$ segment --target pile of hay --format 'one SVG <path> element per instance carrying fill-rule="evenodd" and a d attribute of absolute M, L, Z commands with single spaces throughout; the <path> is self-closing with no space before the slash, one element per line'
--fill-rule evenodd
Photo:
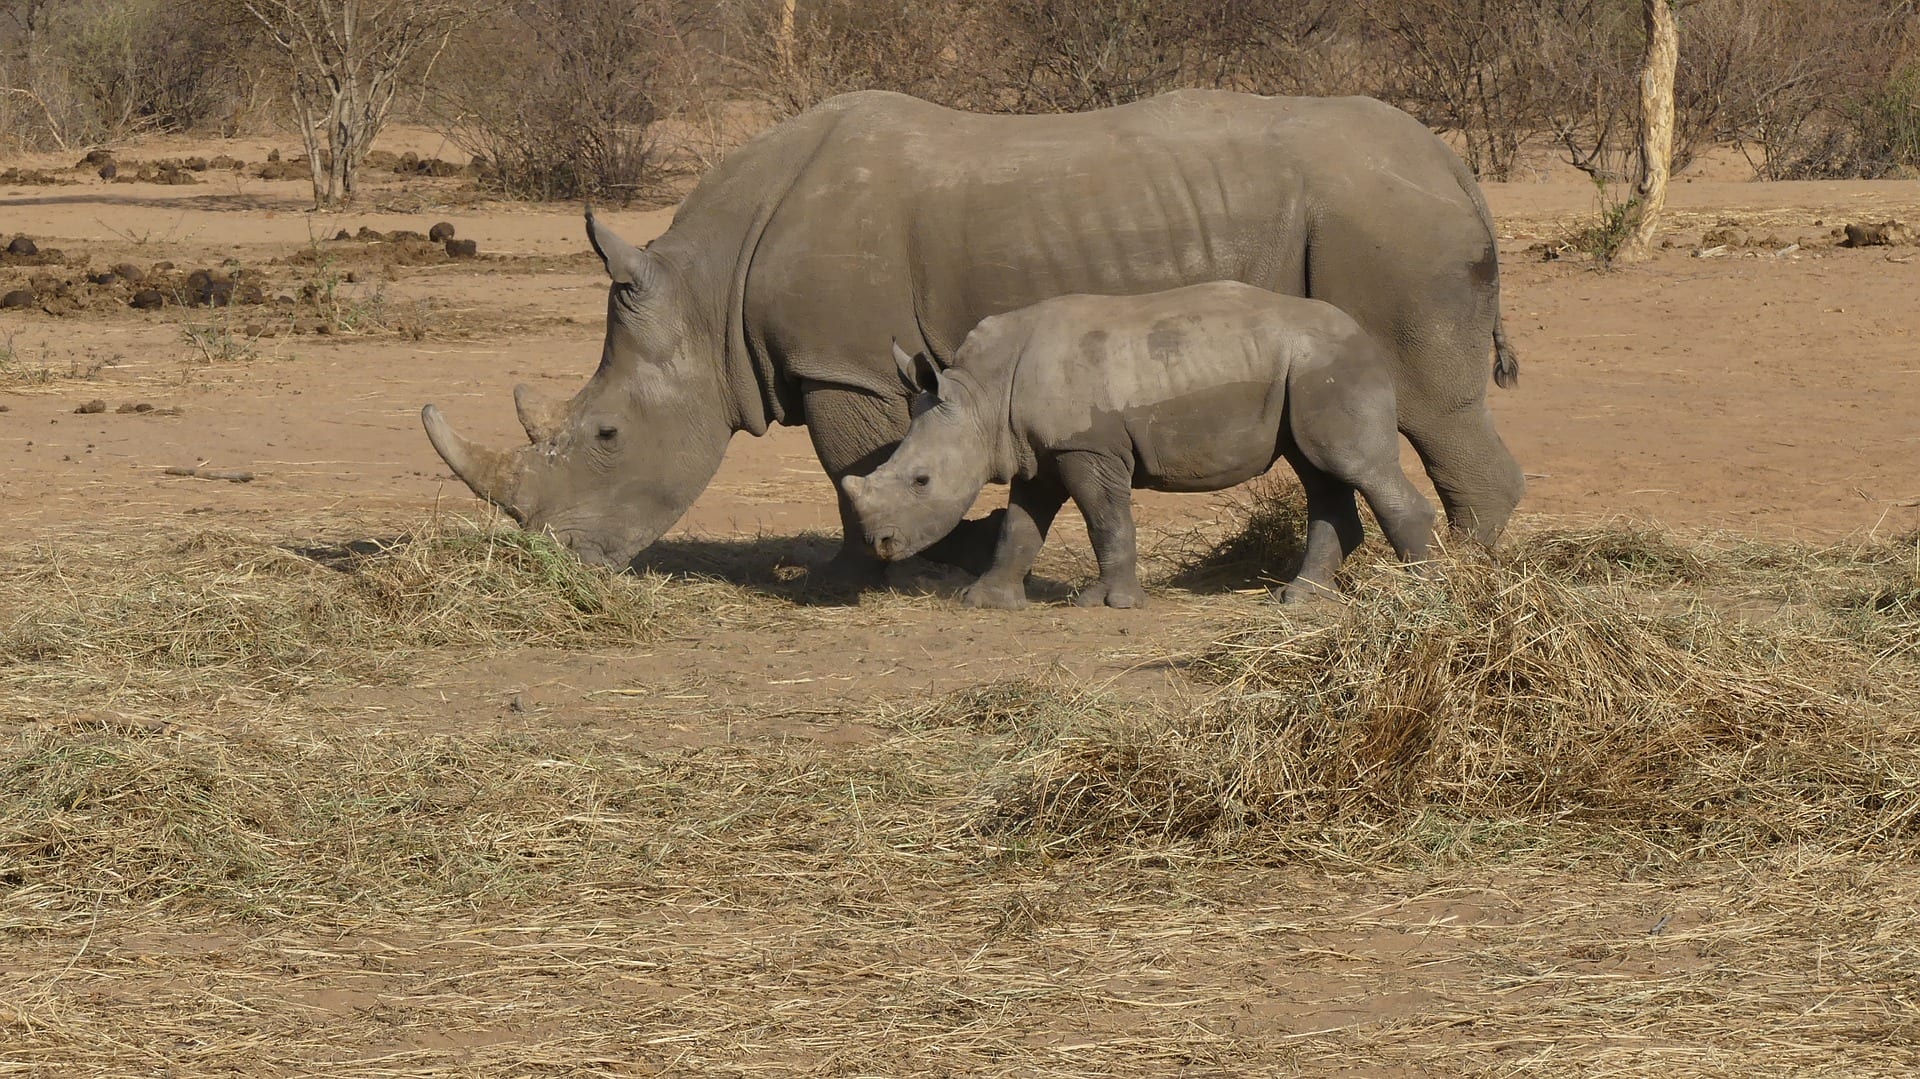
<path fill-rule="evenodd" d="M 443 647 L 610 646 L 651 639 L 721 601 L 724 585 L 672 585 L 662 576 L 621 574 L 585 566 L 544 535 L 436 523 L 409 537 L 316 548 L 292 548 L 236 532 L 203 532 L 170 549 L 129 550 L 123 545 L 62 544 L 9 552 L 0 570 L 0 671 L 18 686 L 40 686 L 43 697 L 122 692 L 175 697 L 244 687 L 280 693 L 325 681 L 377 679 L 405 671 L 412 655 Z"/>
<path fill-rule="evenodd" d="M 1702 574 L 1687 556 L 1661 552 L 1651 561 L 1593 554 L 1602 544 L 1564 544 L 1500 565 L 1451 563 L 1438 583 L 1383 571 L 1358 583 L 1350 611 L 1306 629 L 1281 612 L 1260 612 L 1196 660 L 1219 687 L 1192 707 L 1169 714 L 1093 724 L 1029 761 L 1024 776 L 998 793 L 988 823 L 992 830 L 1025 832 L 1057 853 L 1118 842 L 1201 840 L 1263 849 L 1282 857 L 1312 850 L 1371 855 L 1459 842 L 1479 831 L 1572 823 L 1632 834 L 1668 849 L 1724 848 L 1805 839 L 1856 847 L 1896 845 L 1920 835 L 1920 715 L 1904 679 L 1891 684 L 1886 658 L 1836 626 L 1808 619 L 1741 620 L 1696 604 L 1648 604 L 1646 594 L 1573 583 L 1609 576 L 1598 567 L 1627 562 L 1656 577 L 1684 579 Z"/>

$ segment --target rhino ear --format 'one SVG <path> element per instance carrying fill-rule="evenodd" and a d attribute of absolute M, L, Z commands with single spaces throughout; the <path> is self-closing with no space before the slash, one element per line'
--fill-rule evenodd
<path fill-rule="evenodd" d="M 908 392 L 915 394 L 932 394 L 938 397 L 942 388 L 941 367 L 925 353 L 909 355 L 895 340 L 891 346 L 897 369 Z"/>
<path fill-rule="evenodd" d="M 629 285 L 644 291 L 650 287 L 654 277 L 653 257 L 643 250 L 636 248 L 597 220 L 590 204 L 586 209 L 586 228 L 591 245 L 601 259 L 608 274 L 615 283 Z"/>

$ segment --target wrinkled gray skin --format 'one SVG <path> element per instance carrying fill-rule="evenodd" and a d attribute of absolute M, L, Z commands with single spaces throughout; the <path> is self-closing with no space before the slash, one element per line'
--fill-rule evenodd
<path fill-rule="evenodd" d="M 1299 475 L 1308 498 L 1309 544 L 1339 556 L 1309 560 L 1278 598 L 1294 601 L 1330 592 L 1332 572 L 1362 539 L 1354 492 L 1362 492 L 1401 559 L 1417 563 L 1427 558 L 1435 512 L 1400 469 L 1394 390 L 1387 361 L 1365 331 L 1336 307 L 1224 281 L 1139 297 L 1068 296 L 982 321 L 945 371 L 895 348 L 903 378 L 921 392 L 908 434 L 888 461 L 868 476 L 841 480 L 869 544 L 882 560 L 908 558 L 945 534 L 960 520 L 986 482 L 1010 483 L 1009 506 L 991 568 L 961 595 L 969 607 L 1020 608 L 1027 603 L 1024 583 L 1057 511 L 1070 496 L 1087 522 L 1101 577 L 1075 597 L 1081 606 L 1136 607 L 1146 600 L 1137 576 L 1130 490 L 1215 491 L 1252 479 L 1285 455 Z"/>
<path fill-rule="evenodd" d="M 1371 99 L 1270 98 L 1215 91 L 1182 91 L 1103 111 L 1070 115 L 984 117 L 878 91 L 840 96 L 781 124 L 730 155 L 684 202 L 667 232 L 639 251 L 588 216 L 588 233 L 612 280 L 605 345 L 594 377 L 564 408 L 544 409 L 515 392 L 531 445 L 501 452 L 467 442 L 432 405 L 422 415 L 434 447 L 468 485 L 531 529 L 548 528 L 589 562 L 627 563 L 679 518 L 711 478 L 734 431 L 762 434 L 774 423 L 807 425 L 820 461 L 833 482 L 874 469 L 908 429 L 908 401 L 884 346 L 893 337 L 945 363 L 981 319 L 1063 294 L 1143 294 L 1209 280 L 1235 280 L 1331 302 L 1355 317 L 1385 348 L 1399 396 L 1399 425 L 1421 456 L 1456 530 L 1491 544 L 1522 494 L 1522 475 L 1494 429 L 1485 402 L 1490 344 L 1496 380 L 1509 385 L 1518 371 L 1498 320 L 1498 265 L 1491 222 L 1472 176 L 1446 145 L 1406 114 Z M 879 576 L 841 495 L 845 541 L 833 570 L 860 580 Z M 983 566 L 994 531 L 977 527 L 926 553 Z"/>

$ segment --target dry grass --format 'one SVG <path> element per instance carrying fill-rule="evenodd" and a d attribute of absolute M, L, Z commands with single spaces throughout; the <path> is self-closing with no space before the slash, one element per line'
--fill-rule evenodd
<path fill-rule="evenodd" d="M 1188 589 L 1275 587 L 1291 577 L 1303 558 L 1306 523 L 1305 499 L 1293 478 L 1270 474 L 1226 497 L 1220 505 L 1225 518 L 1224 535 L 1218 524 L 1193 529 L 1155 545 L 1147 554 L 1148 563 L 1172 563 L 1164 577 L 1169 586 Z"/>
<path fill-rule="evenodd" d="M 1603 529 L 1520 539 L 1502 565 L 1457 565 L 1436 585 L 1360 568 L 1353 604 L 1295 616 L 1229 596 L 1244 626 L 1204 653 L 1184 704 L 1154 703 L 1059 681 L 996 681 L 945 698 L 875 703 L 857 743 L 723 736 L 748 705 L 689 704 L 672 718 L 711 737 L 671 748 L 554 716 L 484 717 L 439 734 L 319 688 L 445 670 L 530 643 L 567 651 L 686 642 L 691 665 L 709 627 L 778 616 L 831 650 L 900 621 L 958 616 L 922 599 L 813 610 L 723 584 L 584 570 L 538 537 L 446 526 L 395 544 L 296 549 L 226 532 L 147 554 L 120 543 L 8 552 L 0 574 L 0 698 L 18 718 L 0 774 L 0 1075 L 244 1074 L 419 1075 L 1222 1075 L 1364 1071 L 1427 1075 L 1905 1075 L 1920 1065 L 1915 837 L 1920 814 L 1920 722 L 1912 717 L 1913 542 L 1801 551 Z"/>
<path fill-rule="evenodd" d="M 673 585 L 661 575 L 624 576 L 584 566 L 545 536 L 438 521 L 397 539 L 302 547 L 232 531 L 203 532 L 164 550 L 132 548 L 127 542 L 69 543 L 7 552 L 0 560 L 0 671 L 12 691 L 0 698 L 0 714 L 28 715 L 84 696 L 109 706 L 133 699 L 182 699 L 241 688 L 275 694 L 339 680 L 379 680 L 402 676 L 432 650 L 513 647 L 615 647 L 653 638 L 717 604 L 738 599 L 722 584 Z"/>
<path fill-rule="evenodd" d="M 1596 575 L 1585 552 L 1615 551 L 1602 565 L 1692 566 L 1665 540 L 1628 559 L 1635 537 L 1625 533 L 1608 542 L 1523 542 L 1509 565 L 1457 562 L 1434 584 L 1386 571 L 1360 583 L 1350 611 L 1329 625 L 1303 625 L 1284 613 L 1263 613 L 1196 659 L 1201 672 L 1222 684 L 1189 710 L 1091 727 L 1036 759 L 1028 779 L 1001 794 L 991 823 L 1060 854 L 1125 842 L 1206 840 L 1260 858 L 1426 858 L 1456 846 L 1471 858 L 1547 829 L 1565 841 L 1735 852 L 1801 840 L 1904 855 L 1920 829 L 1920 716 L 1915 713 L 1913 635 L 1900 602 L 1857 610 L 1853 632 L 1817 613 L 1761 621 L 1720 614 L 1704 604 L 1649 603 L 1647 595 L 1575 582 Z M 1573 570 L 1569 577 L 1547 576 L 1541 564 Z M 1861 645 L 1886 638 L 1906 647 Z"/>

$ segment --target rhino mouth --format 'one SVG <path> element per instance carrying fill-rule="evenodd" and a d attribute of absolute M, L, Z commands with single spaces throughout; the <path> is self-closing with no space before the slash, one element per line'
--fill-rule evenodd
<path fill-rule="evenodd" d="M 889 530 L 878 534 L 871 534 L 867 537 L 869 546 L 876 557 L 883 561 L 897 561 L 910 557 L 915 551 L 909 549 L 909 544 L 905 537 L 898 532 Z"/>

